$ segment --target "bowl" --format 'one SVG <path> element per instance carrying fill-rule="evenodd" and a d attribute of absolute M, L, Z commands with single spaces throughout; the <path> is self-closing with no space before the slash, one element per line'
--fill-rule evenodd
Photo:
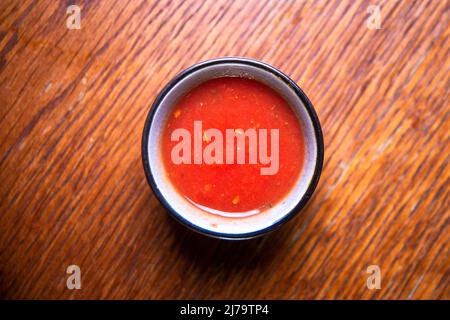
<path fill-rule="evenodd" d="M 196 64 L 183 71 L 176 76 L 167 84 L 156 98 L 150 110 L 145 123 L 142 140 L 142 157 L 145 174 L 149 184 L 155 195 L 171 216 L 187 227 L 204 235 L 225 239 L 247 239 L 263 235 L 275 230 L 299 213 L 311 197 L 318 183 L 322 168 L 324 152 L 323 138 L 320 123 L 312 104 L 305 94 L 295 82 L 276 68 L 258 60 L 239 57 L 224 57 L 210 60 Z M 225 217 L 208 214 L 192 204 L 179 194 L 167 176 L 161 152 L 161 143 L 163 129 L 167 119 L 177 101 L 198 85 L 208 80 L 221 77 L 242 77 L 258 81 L 273 89 L 286 100 L 295 113 L 304 134 L 305 146 L 305 155 L 302 172 L 289 192 L 279 203 L 259 214 L 243 218 Z"/>

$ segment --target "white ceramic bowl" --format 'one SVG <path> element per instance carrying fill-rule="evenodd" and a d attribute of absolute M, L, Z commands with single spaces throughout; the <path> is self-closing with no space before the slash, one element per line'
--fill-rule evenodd
<path fill-rule="evenodd" d="M 147 118 L 144 129 L 142 143 L 142 152 L 143 164 L 147 179 L 156 196 L 172 216 L 186 226 L 196 231 L 209 236 L 228 239 L 246 239 L 265 234 L 274 230 L 294 216 L 303 208 L 312 195 L 318 182 L 322 168 L 324 148 L 322 132 L 318 118 L 311 103 L 302 90 L 288 77 L 280 71 L 269 65 L 253 59 L 234 57 L 228 57 L 210 60 L 197 64 L 183 71 L 167 84 L 155 100 Z M 296 114 L 305 138 L 305 156 L 303 168 L 294 186 L 282 200 L 271 208 L 258 214 L 243 218 L 234 218 L 208 214 L 190 203 L 176 191 L 166 175 L 161 153 L 161 141 L 163 129 L 167 119 L 177 101 L 195 87 L 208 80 L 220 77 L 243 77 L 256 80 L 272 88 L 286 100 Z"/>

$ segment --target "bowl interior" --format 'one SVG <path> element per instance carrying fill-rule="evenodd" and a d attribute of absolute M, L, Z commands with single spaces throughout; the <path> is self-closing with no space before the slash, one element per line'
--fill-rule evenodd
<path fill-rule="evenodd" d="M 225 62 L 220 64 L 208 65 L 191 72 L 180 78 L 162 98 L 156 107 L 150 127 L 147 147 L 150 170 L 156 187 L 173 213 L 179 218 L 195 229 L 201 229 L 220 234 L 234 236 L 252 233 L 265 229 L 275 224 L 293 211 L 304 195 L 313 178 L 317 160 L 318 148 L 313 123 L 303 102 L 293 89 L 279 77 L 270 71 L 251 65 L 235 62 Z M 280 94 L 294 110 L 303 131 L 305 139 L 305 155 L 303 168 L 296 183 L 287 195 L 278 203 L 271 208 L 258 214 L 242 218 L 225 217 L 207 213 L 193 205 L 177 192 L 166 175 L 161 152 L 161 143 L 162 133 L 168 117 L 177 101 L 195 87 L 208 80 L 220 77 L 243 77 L 256 80 L 270 87 Z"/>

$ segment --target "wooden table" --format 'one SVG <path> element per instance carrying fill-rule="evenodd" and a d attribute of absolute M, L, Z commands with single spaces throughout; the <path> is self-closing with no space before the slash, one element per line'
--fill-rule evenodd
<path fill-rule="evenodd" d="M 450 299 L 450 204 L 449 35 L 449 3 L 445 1 L 271 1 L 265 0 L 215 1 L 71 1 L 81 7 L 81 29 L 68 29 L 67 1 L 5 1 L 0 3 L 0 200 L 0 298 L 65 298 L 158 299 L 165 298 L 304 299 L 404 299 Z M 273 234 L 252 240 L 232 242 L 212 239 L 190 232 L 169 217 L 148 188 L 141 162 L 140 142 L 144 122 L 152 101 L 168 80 L 185 68 L 200 61 L 219 56 L 246 56 L 266 61 L 291 76 L 310 97 L 321 120 L 326 146 L 324 168 L 315 196 L 302 213 Z M 66 268 L 73 264 L 81 268 L 81 290 L 68 290 Z M 381 290 L 369 290 L 366 285 L 371 264 L 381 267 Z M 371 4 L 380 4 L 381 27 L 376 29 L 377 13 Z"/>

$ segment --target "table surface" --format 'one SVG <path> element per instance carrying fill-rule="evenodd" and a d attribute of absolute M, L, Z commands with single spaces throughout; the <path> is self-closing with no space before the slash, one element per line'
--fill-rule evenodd
<path fill-rule="evenodd" d="M 450 298 L 449 209 L 450 174 L 449 67 L 449 3 L 445 1 L 379 1 L 381 29 L 373 29 L 377 12 L 367 8 L 375 1 L 118 1 L 76 1 L 81 9 L 81 30 L 66 28 L 67 1 L 4 1 L 0 5 L 0 214 L 0 298 L 65 298 L 158 299 L 165 298 L 302 299 L 340 298 L 345 299 L 400 299 Z M 214 240 L 194 233 L 175 222 L 158 202 L 146 182 L 141 161 L 141 136 L 146 115 L 156 95 L 173 76 L 193 63 L 220 56 L 244 56 L 260 59 L 282 70 L 302 87 L 313 103 L 321 121 L 325 144 L 324 170 L 313 198 L 302 212 L 277 231 L 261 238 L 245 241 Z M 68 290 L 66 268 L 73 263 L 81 268 L 81 290 Z M 368 290 L 368 266 L 380 266 L 381 290 Z"/>

